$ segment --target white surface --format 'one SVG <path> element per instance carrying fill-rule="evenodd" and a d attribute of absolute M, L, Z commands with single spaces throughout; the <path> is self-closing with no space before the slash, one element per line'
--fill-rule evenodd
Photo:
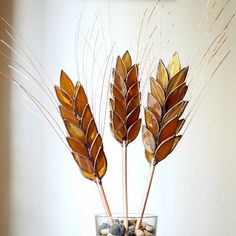
<path fill-rule="evenodd" d="M 146 212 L 156 213 L 159 217 L 158 228 L 158 236 L 220 236 L 224 235 L 231 236 L 236 235 L 236 186 L 235 133 L 236 129 L 234 118 L 236 111 L 234 102 L 236 98 L 235 65 L 235 50 L 233 50 L 230 58 L 225 66 L 216 77 L 209 92 L 194 119 L 188 131 L 172 155 L 158 166 Z M 95 185 L 82 178 L 70 154 L 50 128 L 33 114 L 24 107 L 31 107 L 24 99 L 19 89 L 12 89 L 12 145 L 13 155 L 11 161 L 11 236 L 62 236 L 95 235 L 94 228 L 94 214 L 104 211 Z M 54 83 L 58 83 L 60 70 L 63 67 L 76 82 L 74 59 L 74 37 L 78 18 L 82 7 L 82 2 L 73 0 L 67 1 L 36 1 L 24 0 L 15 2 L 14 26 L 27 41 L 54 79 Z M 203 1 L 183 0 L 179 1 L 166 1 L 166 6 L 172 10 L 171 16 L 161 21 L 175 22 L 175 29 L 171 36 L 171 46 L 163 51 L 163 56 L 166 61 L 175 50 L 179 51 L 183 64 L 187 64 L 187 57 L 191 48 L 193 36 L 204 8 Z M 152 4 L 152 1 L 110 1 L 111 26 L 117 45 L 115 53 L 121 54 L 128 48 L 135 49 L 133 42 L 139 24 L 137 20 L 146 7 Z M 121 162 L 120 158 L 121 150 L 119 145 L 113 139 L 108 128 L 106 130 L 104 143 L 108 161 L 108 170 L 104 180 L 104 186 L 113 212 L 121 211 L 122 207 L 121 196 L 120 172 Z M 128 147 L 129 159 L 130 212 L 138 212 L 148 169 L 148 165 L 143 154 L 143 149 L 140 138 Z M 84 12 L 84 30 L 91 24 L 91 20 L 100 8 L 106 23 L 109 4 L 105 1 L 86 1 Z M 231 31 L 228 47 L 233 49 L 236 33 L 234 24 Z M 236 8 L 234 2 L 224 16 L 229 16 Z"/>

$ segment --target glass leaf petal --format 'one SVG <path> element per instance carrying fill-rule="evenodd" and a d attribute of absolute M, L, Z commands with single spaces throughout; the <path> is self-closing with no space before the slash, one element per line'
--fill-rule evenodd
<path fill-rule="evenodd" d="M 87 131 L 86 132 L 86 136 L 87 144 L 91 147 L 92 144 L 98 132 L 96 124 L 93 118 L 92 119 L 88 125 Z"/>
<path fill-rule="evenodd" d="M 180 136 L 176 136 L 173 143 L 171 151 L 172 152 L 175 148 L 180 140 L 181 140 L 182 136 L 183 135 L 178 135 Z"/>
<path fill-rule="evenodd" d="M 132 60 L 129 52 L 128 49 L 122 57 L 122 59 L 126 67 L 127 71 L 129 71 L 132 65 Z"/>
<path fill-rule="evenodd" d="M 180 71 L 181 67 L 181 66 L 178 54 L 179 53 L 175 52 L 170 61 L 167 68 L 169 75 L 170 79 L 171 78 Z"/>
<path fill-rule="evenodd" d="M 165 102 L 165 95 L 164 91 L 159 83 L 152 78 L 150 78 L 150 83 L 151 93 L 155 99 L 159 102 L 161 106 L 163 106 Z"/>
<path fill-rule="evenodd" d="M 167 69 L 166 68 L 162 60 L 160 60 L 157 71 L 156 79 L 159 83 L 163 89 L 165 91 L 167 87 L 169 78 L 168 75 Z"/>
<path fill-rule="evenodd" d="M 125 106 L 126 104 L 125 98 L 119 90 L 115 85 L 111 85 L 111 93 L 112 97 L 117 99 L 122 106 Z"/>
<path fill-rule="evenodd" d="M 125 80 L 127 71 L 126 72 L 126 68 L 123 61 L 120 56 L 118 56 L 116 64 L 116 70 L 119 75 Z"/>
<path fill-rule="evenodd" d="M 171 79 L 168 84 L 167 93 L 168 94 L 169 94 L 176 88 L 181 84 L 185 82 L 187 76 L 188 70 L 190 68 L 186 67 L 184 68 L 180 71 L 172 78 Z"/>
<path fill-rule="evenodd" d="M 109 100 L 110 110 L 114 110 L 115 106 L 114 101 L 111 97 Z"/>
<path fill-rule="evenodd" d="M 78 126 L 79 126 L 79 121 L 76 117 L 73 112 L 65 108 L 64 106 L 60 105 L 59 107 L 60 111 L 60 114 L 63 120 L 67 120 Z"/>
<path fill-rule="evenodd" d="M 94 181 L 95 181 L 96 177 L 96 176 L 85 171 L 82 171 L 81 169 L 81 174 L 86 178 L 89 180 Z"/>
<path fill-rule="evenodd" d="M 133 111 L 136 107 L 140 106 L 140 94 L 138 94 L 132 98 L 127 105 L 127 114 L 128 114 Z"/>
<path fill-rule="evenodd" d="M 180 132 L 180 131 L 184 125 L 185 123 L 185 119 L 180 119 L 182 120 L 179 120 L 177 128 L 176 134 Z"/>
<path fill-rule="evenodd" d="M 155 139 L 150 131 L 144 126 L 143 125 L 142 132 L 142 138 L 144 146 L 146 151 L 148 151 L 148 152 L 153 154 L 154 153 L 156 148 L 156 144 Z"/>
<path fill-rule="evenodd" d="M 72 150 L 72 152 L 76 153 L 85 157 L 88 157 L 88 152 L 86 147 L 85 144 L 78 140 L 74 138 L 68 137 L 67 136 L 67 141 L 69 145 Z"/>
<path fill-rule="evenodd" d="M 103 145 L 102 143 L 102 139 L 99 133 L 98 133 L 91 146 L 89 153 L 91 158 L 95 161 L 97 155 L 99 150 Z"/>
<path fill-rule="evenodd" d="M 57 86 L 55 86 L 56 96 L 57 94 L 58 99 L 63 106 L 69 110 L 72 111 L 74 110 L 73 101 L 71 97 L 66 91 L 62 89 Z"/>
<path fill-rule="evenodd" d="M 89 104 L 87 104 L 83 112 L 81 120 L 81 125 L 83 130 L 86 131 L 90 122 L 93 117 Z"/>
<path fill-rule="evenodd" d="M 123 107 L 115 97 L 114 108 L 115 112 L 119 115 L 123 122 L 125 122 L 126 116 L 126 110 L 124 105 Z"/>
<path fill-rule="evenodd" d="M 182 100 L 183 100 L 186 93 L 188 89 L 188 87 L 185 82 L 180 85 L 173 91 L 168 95 L 165 106 L 166 111 L 167 111 Z"/>
<path fill-rule="evenodd" d="M 156 118 L 152 112 L 146 108 L 144 108 L 145 117 L 145 121 L 147 129 L 151 132 L 155 139 L 158 135 L 159 131 L 159 126 L 158 122 Z"/>
<path fill-rule="evenodd" d="M 127 93 L 126 101 L 128 104 L 130 100 L 134 97 L 139 94 L 139 84 L 138 82 L 134 84 L 129 88 L 129 89 Z"/>
<path fill-rule="evenodd" d="M 119 75 L 115 69 L 113 69 L 114 84 L 119 90 L 124 97 L 125 97 L 126 93 L 127 93 L 127 89 L 126 84 L 123 78 Z"/>
<path fill-rule="evenodd" d="M 161 161 L 167 157 L 170 153 L 171 152 L 175 137 L 176 136 L 173 136 L 171 137 L 160 144 L 155 153 L 155 159 L 156 163 L 160 162 Z"/>
<path fill-rule="evenodd" d="M 135 66 L 134 64 L 130 70 L 129 70 L 126 81 L 127 86 L 128 90 L 133 84 L 138 82 L 138 66 L 136 63 Z"/>
<path fill-rule="evenodd" d="M 141 119 L 138 120 L 128 129 L 127 134 L 127 142 L 128 144 L 135 140 L 138 135 L 138 134 L 140 130 L 141 124 Z"/>
<path fill-rule="evenodd" d="M 86 106 L 88 102 L 87 99 L 87 97 L 84 90 L 83 86 L 80 86 L 80 87 L 77 94 L 76 93 L 75 101 L 75 105 L 76 111 L 79 117 L 81 117 Z"/>
<path fill-rule="evenodd" d="M 64 90 L 72 97 L 74 96 L 75 90 L 73 83 L 70 79 L 68 75 L 62 70 L 61 69 L 60 82 L 60 87 Z"/>
<path fill-rule="evenodd" d="M 148 93 L 147 105 L 149 110 L 153 113 L 159 123 L 161 121 L 162 113 L 162 108 L 160 104 L 156 98 L 150 93 Z"/>
<path fill-rule="evenodd" d="M 137 121 L 139 117 L 140 112 L 140 108 L 139 106 L 137 107 L 129 114 L 127 118 L 126 125 L 127 129 Z"/>
<path fill-rule="evenodd" d="M 114 111 L 110 113 L 111 115 L 109 116 L 111 116 L 113 131 L 114 129 L 114 133 L 117 137 L 118 134 L 119 139 L 124 139 L 126 135 L 126 128 L 124 123 L 118 114 Z"/>
<path fill-rule="evenodd" d="M 117 141 L 122 144 L 123 142 L 123 138 L 124 136 L 122 134 L 127 132 L 125 131 L 126 132 L 122 131 L 121 132 L 119 131 L 125 128 L 121 127 L 120 129 L 116 134 L 116 132 L 113 127 L 112 123 L 110 123 L 110 127 L 112 134 Z"/>
<path fill-rule="evenodd" d="M 159 143 L 161 143 L 165 140 L 169 138 L 178 132 L 177 131 L 177 130 L 179 122 L 178 117 L 176 117 L 174 118 L 165 124 L 160 131 L 159 138 Z"/>
<path fill-rule="evenodd" d="M 145 156 L 148 162 L 151 163 L 152 163 L 154 156 L 154 155 L 146 150 L 145 151 Z"/>
<path fill-rule="evenodd" d="M 70 136 L 81 141 L 81 142 L 85 143 L 85 134 L 83 130 L 76 125 L 70 122 L 71 121 L 66 121 L 66 119 L 64 122 L 68 132 Z"/>
<path fill-rule="evenodd" d="M 101 146 L 100 150 L 99 150 L 95 160 L 95 170 L 100 179 L 105 175 L 107 168 L 107 162 L 105 154 L 103 149 Z"/>

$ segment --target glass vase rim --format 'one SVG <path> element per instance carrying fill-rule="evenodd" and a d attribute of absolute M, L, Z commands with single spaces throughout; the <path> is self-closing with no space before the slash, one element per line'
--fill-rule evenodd
<path fill-rule="evenodd" d="M 144 219 L 151 218 L 156 218 L 157 220 L 158 216 L 157 214 L 149 213 L 145 213 L 143 217 Z M 114 219 L 121 219 L 125 218 L 124 214 L 122 213 L 113 213 L 112 216 Z M 138 213 L 128 213 L 128 218 L 134 218 L 138 219 L 141 218 Z M 108 218 L 108 216 L 104 213 L 99 213 L 94 215 L 96 216 L 94 217 L 101 217 L 101 218 L 103 217 Z"/>

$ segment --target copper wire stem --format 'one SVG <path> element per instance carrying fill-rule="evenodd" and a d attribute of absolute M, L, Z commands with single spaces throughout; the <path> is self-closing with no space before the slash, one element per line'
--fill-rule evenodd
<path fill-rule="evenodd" d="M 147 202 L 150 191 L 151 186 L 155 170 L 155 165 L 152 163 L 151 163 L 149 171 L 149 174 L 145 190 L 144 195 L 144 196 L 141 206 L 137 221 L 136 225 L 136 229 L 139 229 L 142 223 L 143 218 Z"/>
<path fill-rule="evenodd" d="M 98 178 L 96 178 L 96 183 L 101 197 L 105 211 L 106 214 L 108 218 L 110 225 L 113 225 L 114 223 L 114 222 L 111 211 L 110 210 L 109 206 L 105 193 L 101 180 Z"/>
<path fill-rule="evenodd" d="M 127 231 L 128 227 L 128 192 L 127 175 L 127 148 L 126 141 L 123 141 L 122 150 L 122 171 L 123 171 L 122 175 L 122 179 L 123 185 L 122 184 L 123 190 L 123 209 L 124 225 Z"/>

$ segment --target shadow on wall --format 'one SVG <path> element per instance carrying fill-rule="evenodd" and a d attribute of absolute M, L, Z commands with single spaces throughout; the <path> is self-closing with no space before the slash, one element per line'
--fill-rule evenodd
<path fill-rule="evenodd" d="M 0 116 L 0 190 L 0 235 L 9 236 L 10 234 L 10 83 L 0 77 L 0 105 L 1 109 Z M 0 16 L 4 18 L 11 23 L 12 19 L 13 0 L 0 0 Z M 6 72 L 6 61 L 0 56 L 0 71 L 7 73 Z M 1 24 L 0 29 L 0 38 L 4 37 L 2 36 L 3 28 Z M 2 45 L 0 43 L 0 51 L 3 51 Z"/>

